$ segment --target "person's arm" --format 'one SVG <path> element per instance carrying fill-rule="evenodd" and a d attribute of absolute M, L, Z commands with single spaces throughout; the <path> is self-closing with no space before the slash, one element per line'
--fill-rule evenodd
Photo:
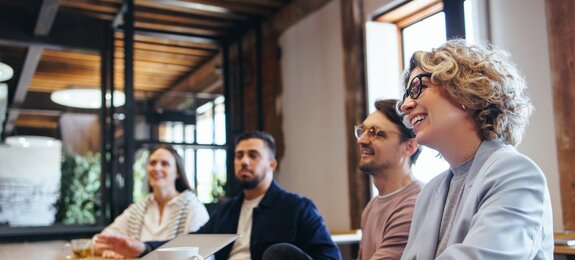
<path fill-rule="evenodd" d="M 141 241 L 129 238 L 128 236 L 111 234 L 112 235 L 104 234 L 96 235 L 95 242 L 101 244 L 104 250 L 111 250 L 116 252 L 127 257 L 135 258 L 140 257 L 167 242 L 168 241 L 153 241 L 145 243 Z"/>
<path fill-rule="evenodd" d="M 536 254 L 543 248 L 544 257 L 552 257 L 553 243 L 542 239 L 552 236 L 551 206 L 545 179 L 543 174 L 535 164 L 519 155 L 497 155 L 506 159 L 497 160 L 488 167 L 481 183 L 474 183 L 474 185 L 482 185 L 481 195 L 476 214 L 470 220 L 470 227 L 462 243 L 448 246 L 436 259 L 534 259 Z"/>
<path fill-rule="evenodd" d="M 128 235 L 128 227 L 130 212 L 133 208 L 134 204 L 132 204 L 118 216 L 114 220 L 114 221 L 92 239 L 94 242 L 92 247 L 93 249 L 93 254 L 97 255 L 97 256 L 102 254 L 106 245 L 102 245 L 96 242 L 95 237 L 100 234 L 109 234 Z"/>
<path fill-rule="evenodd" d="M 296 245 L 300 247 L 303 251 L 314 259 L 341 259 L 341 255 L 339 249 L 333 241 L 327 229 L 319 212 L 313 203 L 308 199 L 304 198 L 302 207 L 302 211 L 299 216 L 298 227 L 297 226 L 298 232 Z"/>

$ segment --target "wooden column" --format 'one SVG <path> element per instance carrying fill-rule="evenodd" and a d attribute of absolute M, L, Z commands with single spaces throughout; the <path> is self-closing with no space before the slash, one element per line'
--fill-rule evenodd
<path fill-rule="evenodd" d="M 575 48 L 575 15 L 575 1 L 571 0 L 556 0 L 552 1 L 545 1 L 549 44 L 549 48 L 553 96 L 558 160 L 564 228 L 566 230 L 575 230 L 575 170 L 575 130 L 575 118 L 574 114 L 575 104 Z"/>
<path fill-rule="evenodd" d="M 350 198 L 350 202 L 351 228 L 360 228 L 361 218 L 361 213 L 364 207 L 370 199 L 369 186 L 369 176 L 360 172 L 358 168 L 358 152 L 356 140 L 352 132 L 352 126 L 363 121 L 367 114 L 366 107 L 365 57 L 363 5 L 363 0 L 340 0 L 341 8 L 342 38 L 343 44 L 345 92 L 345 126 L 348 133 L 346 136 L 348 164 L 348 175 Z"/>

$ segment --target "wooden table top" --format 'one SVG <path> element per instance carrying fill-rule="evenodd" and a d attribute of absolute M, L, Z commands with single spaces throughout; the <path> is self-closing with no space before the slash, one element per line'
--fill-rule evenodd
<path fill-rule="evenodd" d="M 57 260 L 66 259 L 66 251 L 70 249 L 65 246 L 70 241 L 57 240 L 59 241 L 23 242 L 25 243 L 10 243 L 0 244 L 0 259 L 34 259 Z M 573 247 L 562 245 L 556 245 L 554 251 L 555 254 L 570 255 L 575 255 L 575 247 Z M 560 232 L 554 232 L 554 239 L 575 239 L 575 231 L 562 231 Z M 93 257 L 89 260 L 99 260 L 104 258 L 98 257 Z"/>
<path fill-rule="evenodd" d="M 10 243 L 0 244 L 0 259 L 34 259 L 53 260 L 74 259 L 70 257 L 66 258 L 67 254 L 69 256 L 69 249 L 66 245 L 69 241 L 60 240 L 56 241 L 27 242 L 21 243 Z M 101 260 L 101 257 L 92 257 L 85 260 Z"/>
<path fill-rule="evenodd" d="M 555 254 L 570 255 L 575 255 L 575 247 L 573 247 L 565 245 L 555 245 L 554 252 Z M 573 231 L 558 231 L 554 233 L 554 238 L 555 240 L 564 239 L 571 239 L 575 240 L 575 232 Z"/>

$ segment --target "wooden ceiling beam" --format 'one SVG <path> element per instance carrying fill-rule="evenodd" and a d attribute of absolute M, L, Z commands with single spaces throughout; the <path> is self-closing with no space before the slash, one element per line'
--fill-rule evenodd
<path fill-rule="evenodd" d="M 37 21 L 38 17 L 27 13 L 18 13 L 18 15 L 11 14 L 9 9 L 4 9 L 0 8 L 0 22 L 1 26 L 0 35 L 0 45 L 16 46 L 27 48 L 33 46 L 56 50 L 72 50 L 86 52 L 98 52 L 103 42 L 103 34 L 104 24 L 100 21 L 89 19 L 73 14 L 58 12 L 58 19 L 55 19 L 49 34 L 46 36 L 39 36 L 33 35 L 33 31 L 35 22 L 28 27 L 23 25 L 29 24 L 32 21 Z"/>
<path fill-rule="evenodd" d="M 223 13 L 240 14 L 246 14 L 251 16 L 255 16 L 266 17 L 271 16 L 278 8 L 272 8 L 260 5 L 255 5 L 247 3 L 239 3 L 231 1 L 224 1 L 202 0 L 176 0 L 178 1 L 169 0 L 169 2 L 179 2 L 182 4 L 177 4 L 182 6 L 191 5 L 197 6 L 198 5 L 202 5 L 202 8 L 208 8 L 218 10 L 223 9 Z"/>
<path fill-rule="evenodd" d="M 216 51 L 219 50 L 219 46 L 215 44 L 211 43 L 199 43 L 188 41 L 177 40 L 173 39 L 161 38 L 155 37 L 151 35 L 147 35 L 135 34 L 135 43 L 146 43 L 167 45 L 169 46 L 176 47 L 191 48 L 195 49 Z M 120 33 L 116 33 L 115 38 L 116 40 L 123 41 L 123 35 Z"/>
<path fill-rule="evenodd" d="M 270 8 L 279 9 L 282 7 L 283 7 L 285 1 L 269 0 L 232 0 L 235 2 L 239 4 L 248 4 L 264 6 Z"/>
<path fill-rule="evenodd" d="M 202 56 L 182 55 L 177 55 L 157 52 L 140 50 L 136 50 L 134 54 L 134 60 L 143 61 L 162 63 L 168 63 L 178 65 L 188 66 L 192 66 L 196 64 L 205 59 L 206 58 Z M 117 52 L 115 57 L 119 59 L 123 59 L 124 55 L 122 52 Z"/>
<path fill-rule="evenodd" d="M 100 3 L 94 3 L 94 1 L 82 0 L 61 0 L 61 6 L 66 8 L 77 9 L 92 12 L 97 12 L 111 15 L 115 16 L 121 8 L 116 4 L 109 4 L 98 2 Z"/>
<path fill-rule="evenodd" d="M 210 28 L 215 29 L 229 29 L 234 27 L 234 25 L 231 21 L 214 19 L 203 19 L 187 15 L 181 13 L 169 14 L 155 12 L 145 11 L 137 12 L 135 14 L 136 21 L 154 21 L 164 23 L 173 23 L 191 26 L 197 26 L 208 29 Z"/>
<path fill-rule="evenodd" d="M 210 86 L 215 82 L 221 79 L 221 75 L 217 74 L 216 69 L 219 66 L 221 66 L 221 55 L 215 55 L 208 60 L 198 68 L 189 73 L 188 75 L 180 80 L 172 86 L 170 91 L 185 92 L 191 92 L 198 93 L 203 92 L 204 89 Z M 175 97 L 167 94 L 164 94 L 157 99 L 156 103 L 156 107 L 170 107 L 170 104 L 174 105 L 173 102 Z"/>
<path fill-rule="evenodd" d="M 207 50 L 200 50 L 192 48 L 180 47 L 176 47 L 156 44 L 144 43 L 140 43 L 136 42 L 134 45 L 135 50 L 149 51 L 157 53 L 176 54 L 182 55 L 197 56 L 201 56 L 201 57 L 214 55 L 215 51 Z M 117 41 L 114 44 L 117 49 L 123 49 L 123 42 Z M 118 51 L 115 52 L 118 53 Z"/>
<path fill-rule="evenodd" d="M 143 29 L 137 29 L 135 33 L 139 35 L 165 39 L 170 40 L 191 42 L 192 43 L 204 44 L 215 45 L 219 45 L 221 41 L 221 37 L 209 37 L 201 35 L 188 34 L 182 33 L 176 33 L 168 31 L 161 30 Z"/>
<path fill-rule="evenodd" d="M 155 22 L 151 22 L 135 21 L 134 24 L 137 30 L 154 30 L 170 32 L 175 33 L 186 34 L 190 34 L 200 36 L 205 36 L 208 38 L 218 37 L 222 37 L 226 34 L 227 30 L 215 29 L 203 29 L 196 26 L 186 25 L 161 24 L 156 21 Z"/>
<path fill-rule="evenodd" d="M 49 34 L 54 22 L 57 12 L 58 14 L 59 4 L 58 0 L 43 0 L 42 3 L 34 31 L 34 35 L 39 36 L 45 36 Z"/>
<path fill-rule="evenodd" d="M 173 0 L 135 0 L 136 8 L 140 7 L 144 7 L 153 8 L 161 10 L 166 10 L 196 15 L 200 16 L 224 19 L 234 20 L 238 21 L 247 20 L 249 17 L 246 15 L 235 14 L 224 8 L 216 8 L 212 6 L 205 5 Z"/>
<path fill-rule="evenodd" d="M 138 68 L 143 68 L 157 70 L 164 70 L 173 71 L 186 72 L 190 70 L 187 66 L 183 66 L 170 64 L 166 64 L 150 62 L 142 61 L 134 61 L 134 66 L 135 70 L 138 70 Z M 124 66 L 123 64 L 123 60 L 117 59 L 116 58 L 115 69 L 118 69 L 123 70 Z"/>
<path fill-rule="evenodd" d="M 305 0 L 295 0 L 290 3 L 281 9 L 266 23 L 269 28 L 263 32 L 273 35 L 279 35 L 292 25 L 299 21 L 313 12 L 319 9 L 326 4 L 332 0 L 317 0 L 313 1 Z"/>

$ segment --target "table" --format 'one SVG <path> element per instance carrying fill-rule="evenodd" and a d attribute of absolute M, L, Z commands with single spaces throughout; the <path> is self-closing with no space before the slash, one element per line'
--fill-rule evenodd
<path fill-rule="evenodd" d="M 27 242 L 19 243 L 10 243 L 0 244 L 0 259 L 32 259 L 55 260 L 62 260 L 66 259 L 66 251 L 65 244 L 70 242 L 69 241 L 60 240 L 56 241 Z M 100 260 L 104 258 L 98 257 L 91 257 L 90 260 Z"/>
<path fill-rule="evenodd" d="M 554 252 L 555 255 L 565 255 L 567 259 L 570 259 L 575 260 L 575 247 L 572 247 L 564 245 L 555 245 Z M 558 232 L 554 232 L 554 238 L 555 240 L 564 239 L 574 239 L 575 241 L 575 231 L 556 231 Z"/>

